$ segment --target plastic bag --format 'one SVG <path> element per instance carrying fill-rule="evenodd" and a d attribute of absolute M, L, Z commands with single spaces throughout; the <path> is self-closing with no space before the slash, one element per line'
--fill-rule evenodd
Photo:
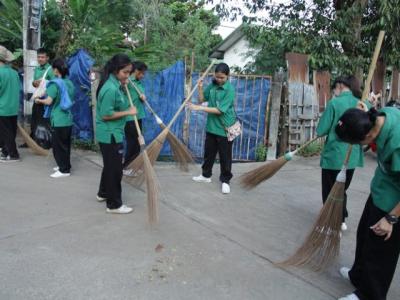
<path fill-rule="evenodd" d="M 51 129 L 47 126 L 43 124 L 39 124 L 36 129 L 35 134 L 35 142 L 41 147 L 45 149 L 50 149 L 52 145 L 52 136 Z"/>

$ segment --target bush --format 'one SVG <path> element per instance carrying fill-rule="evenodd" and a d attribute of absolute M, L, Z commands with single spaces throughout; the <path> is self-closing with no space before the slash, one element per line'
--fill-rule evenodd
<path fill-rule="evenodd" d="M 266 145 L 262 144 L 259 144 L 256 149 L 256 161 L 259 162 L 265 161 L 267 156 L 267 149 Z"/>

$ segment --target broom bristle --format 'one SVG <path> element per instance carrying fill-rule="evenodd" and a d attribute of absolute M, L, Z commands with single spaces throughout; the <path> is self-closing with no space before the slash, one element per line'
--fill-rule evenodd
<path fill-rule="evenodd" d="M 177 163 L 179 167 L 182 171 L 187 172 L 189 171 L 189 164 L 195 163 L 192 155 L 188 148 L 171 132 L 169 131 L 167 135 L 167 139 L 171 147 L 171 148 L 175 162 Z"/>
<path fill-rule="evenodd" d="M 284 261 L 276 264 L 278 267 L 301 266 L 308 266 L 312 269 L 318 271 L 323 269 L 331 264 L 339 254 L 340 244 L 340 229 L 342 221 L 343 207 L 345 184 L 340 182 L 335 182 L 327 199 L 319 214 L 319 215 L 311 231 L 307 236 L 303 243 L 291 257 Z"/>
<path fill-rule="evenodd" d="M 267 163 L 253 170 L 243 174 L 240 178 L 240 183 L 243 188 L 247 189 L 251 189 L 255 187 L 264 181 L 270 178 L 282 168 L 288 161 L 283 156 L 275 160 Z"/>
<path fill-rule="evenodd" d="M 18 128 L 17 126 L 19 132 L 28 146 L 34 154 L 40 155 L 43 156 L 47 156 L 49 155 L 49 151 L 39 146 L 30 136 L 20 124 L 17 124 Z"/>
<path fill-rule="evenodd" d="M 153 225 L 158 223 L 158 198 L 159 194 L 158 183 L 156 177 L 156 175 L 150 160 L 145 150 L 143 153 L 144 169 L 144 174 L 146 183 L 147 193 L 147 197 L 148 213 L 149 223 Z"/>

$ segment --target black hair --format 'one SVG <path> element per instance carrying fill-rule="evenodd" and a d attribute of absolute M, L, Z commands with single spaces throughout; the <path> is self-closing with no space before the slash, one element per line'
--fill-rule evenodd
<path fill-rule="evenodd" d="M 216 65 L 215 70 L 214 72 L 217 73 L 222 73 L 228 76 L 229 76 L 230 72 L 230 70 L 229 66 L 225 63 L 220 63 Z"/>
<path fill-rule="evenodd" d="M 366 137 L 366 136 L 374 126 L 377 119 L 377 117 L 381 115 L 375 108 L 371 108 L 368 112 L 355 108 L 351 108 L 344 113 L 340 118 L 336 126 L 335 131 L 340 140 L 352 144 L 358 144 L 362 142 Z"/>
<path fill-rule="evenodd" d="M 346 78 L 347 82 L 351 85 L 349 87 L 354 97 L 361 99 L 362 97 L 362 93 L 361 89 L 360 82 L 357 77 L 353 76 L 355 75 L 351 75 Z"/>
<path fill-rule="evenodd" d="M 143 62 L 139 61 L 134 61 L 132 64 L 133 67 L 132 72 L 136 70 L 143 72 L 147 71 L 148 70 L 148 66 Z"/>
<path fill-rule="evenodd" d="M 335 88 L 337 84 L 342 84 L 349 88 L 350 90 L 351 86 L 351 82 L 350 84 L 348 77 L 349 79 L 349 76 L 340 76 L 336 78 L 332 85 L 332 89 L 334 89 Z"/>
<path fill-rule="evenodd" d="M 96 94 L 97 98 L 102 87 L 108 79 L 110 75 L 111 74 L 115 74 L 119 72 L 119 71 L 127 66 L 132 64 L 131 60 L 130 59 L 127 55 L 123 54 L 116 54 L 106 63 L 103 70 L 98 88 Z"/>
<path fill-rule="evenodd" d="M 48 53 L 46 49 L 44 48 L 40 48 L 38 49 L 37 50 L 37 55 L 42 54 L 44 54 L 48 56 Z"/>
<path fill-rule="evenodd" d="M 69 75 L 69 69 L 65 61 L 61 58 L 58 58 L 53 61 L 52 66 L 53 69 L 57 69 L 63 78 L 64 78 Z"/>

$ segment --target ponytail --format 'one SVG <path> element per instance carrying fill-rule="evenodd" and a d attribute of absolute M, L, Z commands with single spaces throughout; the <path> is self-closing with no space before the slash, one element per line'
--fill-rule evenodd
<path fill-rule="evenodd" d="M 104 66 L 99 85 L 97 89 L 96 96 L 98 98 L 99 93 L 101 89 L 105 83 L 109 78 L 111 74 L 117 74 L 119 71 L 132 63 L 128 56 L 124 54 L 116 54 L 108 61 L 107 62 Z"/>

